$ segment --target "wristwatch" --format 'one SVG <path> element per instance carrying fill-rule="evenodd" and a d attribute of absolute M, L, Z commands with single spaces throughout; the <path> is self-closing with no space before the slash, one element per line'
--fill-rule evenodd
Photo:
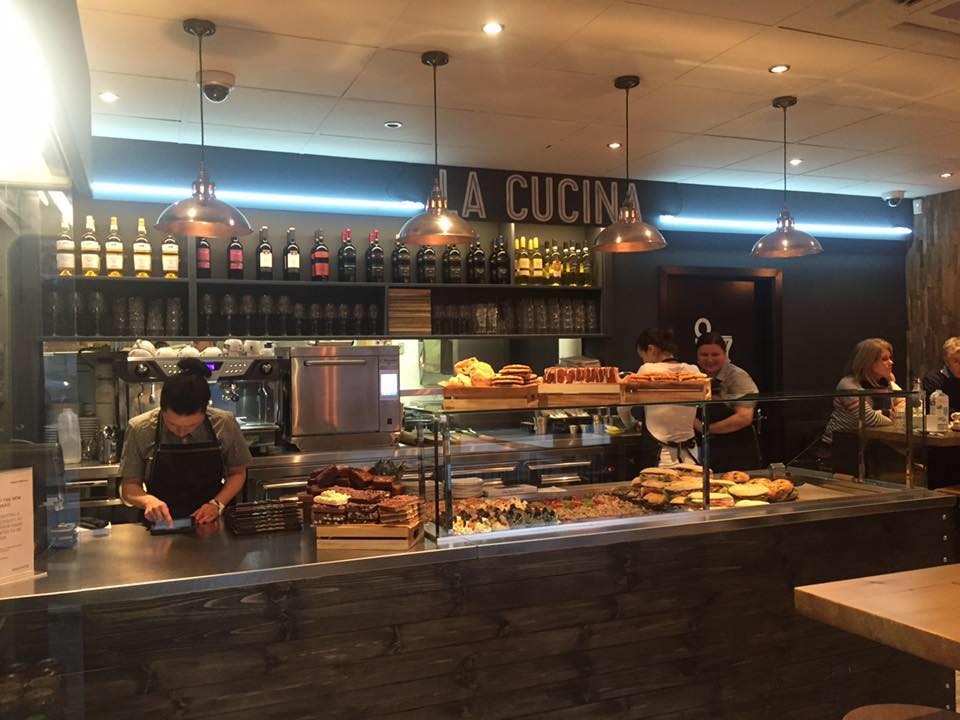
<path fill-rule="evenodd" d="M 225 505 L 217 499 L 213 498 L 207 502 L 216 506 L 220 515 L 222 515 L 225 509 Z"/>

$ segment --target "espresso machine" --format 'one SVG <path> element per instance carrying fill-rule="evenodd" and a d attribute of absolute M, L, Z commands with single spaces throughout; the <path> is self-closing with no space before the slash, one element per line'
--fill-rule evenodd
<path fill-rule="evenodd" d="M 210 370 L 211 405 L 234 414 L 252 450 L 276 444 L 279 428 L 283 360 L 278 358 L 224 356 L 212 358 L 200 358 Z M 165 381 L 179 374 L 178 358 L 124 358 L 116 363 L 115 374 L 118 382 L 119 418 L 123 427 L 130 418 L 158 407 L 161 391 Z"/>

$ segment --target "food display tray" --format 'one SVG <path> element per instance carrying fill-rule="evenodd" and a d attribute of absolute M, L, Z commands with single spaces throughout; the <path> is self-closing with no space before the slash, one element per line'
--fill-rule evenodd
<path fill-rule="evenodd" d="M 707 400 L 711 400 L 711 387 L 708 381 L 703 383 L 625 383 L 621 385 L 621 394 L 620 401 L 625 404 L 636 403 L 650 403 L 676 401 L 685 402 Z"/>
<path fill-rule="evenodd" d="M 410 525 L 358 524 L 316 525 L 316 543 L 318 549 L 392 550 L 401 551 L 411 548 L 423 539 L 423 522 Z"/>
<path fill-rule="evenodd" d="M 538 386 L 534 384 L 521 386 L 493 387 L 448 386 L 444 388 L 443 399 L 443 409 L 448 410 L 480 410 L 521 409 L 534 408 L 538 407 Z"/>
<path fill-rule="evenodd" d="M 617 383 L 552 383 L 539 385 L 539 407 L 577 407 L 611 405 L 620 403 L 621 385 Z"/>

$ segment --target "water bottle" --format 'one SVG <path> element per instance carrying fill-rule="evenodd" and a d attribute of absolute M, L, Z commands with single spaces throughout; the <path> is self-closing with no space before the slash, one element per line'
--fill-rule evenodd
<path fill-rule="evenodd" d="M 939 389 L 930 394 L 930 413 L 935 420 L 936 425 L 930 430 L 935 430 L 939 432 L 946 432 L 949 428 L 949 399 L 946 393 Z"/>
<path fill-rule="evenodd" d="M 64 464 L 78 464 L 81 460 L 81 440 L 78 416 L 74 410 L 67 408 L 58 414 L 57 425 L 58 440 L 62 450 Z"/>

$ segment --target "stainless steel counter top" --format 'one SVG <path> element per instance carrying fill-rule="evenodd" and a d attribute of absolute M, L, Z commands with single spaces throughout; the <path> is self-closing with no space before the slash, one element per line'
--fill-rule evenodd
<path fill-rule="evenodd" d="M 674 536 L 684 536 L 908 510 L 956 507 L 956 497 L 921 490 L 895 490 L 882 486 L 843 484 L 846 492 L 833 490 L 826 484 L 824 492 L 810 487 L 811 501 L 729 511 L 690 512 L 571 524 L 443 540 L 440 548 L 431 543 L 400 553 L 316 550 L 312 527 L 299 532 L 236 537 L 217 525 L 204 534 L 152 536 L 141 525 L 115 525 L 110 536 L 85 540 L 69 550 L 50 550 L 46 576 L 0 586 L 0 604 L 4 610 L 110 602 L 371 571 L 381 569 L 594 546 Z"/>

